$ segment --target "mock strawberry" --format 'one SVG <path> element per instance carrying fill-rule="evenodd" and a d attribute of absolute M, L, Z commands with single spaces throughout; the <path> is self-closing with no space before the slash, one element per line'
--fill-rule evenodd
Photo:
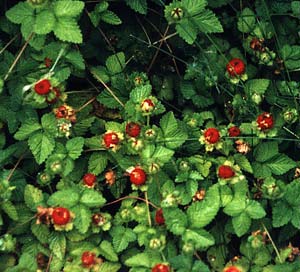
<path fill-rule="evenodd" d="M 235 58 L 231 60 L 230 60 L 228 64 L 226 65 L 226 69 L 228 73 L 231 77 L 235 77 L 239 75 L 241 75 L 245 73 L 245 66 L 244 62 L 240 59 L 239 58 Z"/>
<path fill-rule="evenodd" d="M 152 268 L 151 272 L 170 272 L 171 270 L 170 271 L 170 266 L 169 266 L 165 264 L 157 264 Z"/>
<path fill-rule="evenodd" d="M 39 81 L 34 85 L 34 89 L 36 93 L 40 95 L 44 95 L 48 94 L 51 90 L 51 84 L 49 80 L 47 79 L 43 79 Z"/>
<path fill-rule="evenodd" d="M 96 178 L 97 179 L 95 175 L 91 173 L 86 173 L 83 178 L 83 182 L 85 186 L 90 187 L 94 187 L 96 182 Z"/>
<path fill-rule="evenodd" d="M 108 132 L 103 135 L 103 140 L 106 148 L 112 148 L 116 146 L 117 144 L 118 146 L 119 141 L 120 141 L 117 133 L 113 132 Z"/>
<path fill-rule="evenodd" d="M 231 137 L 237 137 L 239 136 L 241 132 L 239 128 L 237 126 L 233 126 L 229 128 L 228 131 L 228 135 Z"/>
<path fill-rule="evenodd" d="M 52 59 L 51 59 L 47 57 L 44 59 L 44 63 L 46 68 L 50 68 L 52 64 Z"/>
<path fill-rule="evenodd" d="M 274 123 L 273 117 L 270 113 L 266 112 L 264 112 L 258 116 L 256 121 L 257 123 L 258 128 L 263 131 L 264 130 L 271 129 L 273 127 Z"/>
<path fill-rule="evenodd" d="M 154 102 L 150 99 L 145 99 L 141 104 L 141 108 L 143 112 L 147 113 L 152 112 L 155 106 Z"/>
<path fill-rule="evenodd" d="M 52 220 L 55 225 L 64 225 L 68 224 L 71 218 L 71 216 L 70 212 L 67 208 L 61 207 L 56 207 L 53 211 L 51 217 L 52 215 Z"/>
<path fill-rule="evenodd" d="M 96 264 L 96 257 L 95 253 L 88 251 L 86 251 L 82 253 L 81 260 L 82 266 L 83 266 L 87 268 L 89 268 Z"/>
<path fill-rule="evenodd" d="M 134 122 L 131 122 L 126 125 L 126 134 L 131 137 L 135 137 L 139 136 L 141 129 L 140 125 Z"/>
<path fill-rule="evenodd" d="M 160 209 L 156 210 L 155 218 L 155 222 L 159 225 L 163 225 L 165 223 L 165 219 L 163 215 L 163 211 L 160 207 Z"/>
<path fill-rule="evenodd" d="M 225 267 L 223 270 L 223 272 L 241 272 L 243 271 L 238 268 L 239 267 L 233 266 L 228 266 L 230 267 Z"/>
<path fill-rule="evenodd" d="M 139 186 L 139 185 L 143 185 L 146 181 L 146 174 L 144 170 L 139 167 L 135 167 L 130 173 L 130 181 L 131 183 Z"/>
<path fill-rule="evenodd" d="M 204 136 L 206 141 L 211 144 L 214 144 L 218 142 L 220 138 L 220 134 L 219 131 L 215 128 L 209 128 L 204 131 Z"/>
<path fill-rule="evenodd" d="M 231 167 L 227 165 L 221 165 L 218 169 L 218 174 L 219 178 L 225 179 L 232 178 L 234 175 L 235 177 L 235 173 Z"/>

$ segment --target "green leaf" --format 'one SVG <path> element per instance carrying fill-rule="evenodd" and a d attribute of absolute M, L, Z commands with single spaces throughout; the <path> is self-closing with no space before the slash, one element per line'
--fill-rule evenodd
<path fill-rule="evenodd" d="M 291 46 L 289 45 L 283 45 L 280 50 L 281 55 L 284 61 L 285 67 L 288 69 L 298 69 L 300 66 L 299 62 L 300 58 L 300 46 L 298 45 Z"/>
<path fill-rule="evenodd" d="M 135 103 L 141 103 L 143 99 L 147 98 L 151 93 L 152 89 L 152 86 L 149 84 L 145 84 L 147 85 L 139 86 L 133 89 L 130 93 L 130 99 Z"/>
<path fill-rule="evenodd" d="M 66 250 L 66 239 L 63 233 L 58 232 L 54 232 L 51 234 L 49 248 L 50 248 L 53 254 L 61 260 L 64 258 Z"/>
<path fill-rule="evenodd" d="M 77 138 L 70 139 L 66 144 L 66 148 L 68 152 L 68 156 L 74 160 L 80 157 L 81 154 L 83 149 L 84 143 L 84 138 L 80 137 L 75 137 Z"/>
<path fill-rule="evenodd" d="M 181 146 L 187 139 L 188 137 L 187 133 L 186 133 L 179 128 L 178 123 L 174 116 L 173 112 L 169 112 L 163 116 L 160 121 L 161 128 L 163 132 L 163 141 L 167 148 L 174 149 Z"/>
<path fill-rule="evenodd" d="M 41 125 L 36 121 L 38 120 L 32 119 L 27 119 L 25 123 L 22 124 L 22 125 L 16 133 L 15 132 L 14 138 L 17 140 L 22 141 L 20 140 L 25 140 L 34 132 L 41 129 Z"/>
<path fill-rule="evenodd" d="M 281 227 L 285 225 L 292 219 L 293 215 L 293 209 L 284 201 L 279 201 L 273 206 L 272 211 L 272 223 L 274 227 Z"/>
<path fill-rule="evenodd" d="M 244 33 L 248 33 L 252 31 L 254 28 L 256 24 L 256 18 L 254 13 L 251 9 L 247 8 L 244 8 L 242 12 L 238 19 L 238 24 L 237 22 L 238 30 Z"/>
<path fill-rule="evenodd" d="M 100 255 L 101 255 L 106 259 L 113 262 L 117 262 L 118 260 L 118 256 L 114 250 L 113 246 L 109 241 L 105 240 L 103 240 L 99 246 L 100 251 Z"/>
<path fill-rule="evenodd" d="M 272 176 L 272 173 L 270 169 L 267 165 L 262 163 L 255 162 L 252 164 L 254 176 L 257 178 L 266 178 Z"/>
<path fill-rule="evenodd" d="M 48 226 L 44 224 L 36 224 L 34 221 L 31 226 L 31 230 L 34 235 L 39 241 L 40 243 L 45 244 L 49 242 L 50 231 L 49 230 Z"/>
<path fill-rule="evenodd" d="M 249 161 L 245 155 L 239 154 L 235 154 L 234 157 L 235 161 L 241 169 L 248 172 L 249 173 L 253 173 L 253 170 L 251 165 Z"/>
<path fill-rule="evenodd" d="M 26 185 L 24 192 L 24 199 L 25 203 L 32 211 L 36 211 L 38 206 L 42 205 L 44 202 L 43 192 L 37 188 L 32 185 L 28 184 L 29 185 Z"/>
<path fill-rule="evenodd" d="M 125 60 L 125 55 L 123 52 L 119 52 L 119 53 L 109 56 L 106 61 L 106 66 L 109 72 L 113 74 L 117 74 L 122 72 L 126 65 Z"/>
<path fill-rule="evenodd" d="M 72 189 L 63 189 L 65 190 L 58 191 L 52 194 L 49 198 L 47 202 L 49 206 L 60 206 L 68 208 L 75 206 L 77 204 L 78 204 L 80 197 L 79 193 L 76 190 Z"/>
<path fill-rule="evenodd" d="M 34 32 L 38 34 L 45 34 L 43 35 L 50 33 L 54 28 L 56 21 L 56 19 L 53 13 L 49 10 L 44 10 L 37 14 L 35 24 L 33 27 L 34 28 Z"/>
<path fill-rule="evenodd" d="M 300 1 L 292 1 L 291 4 L 292 11 L 295 16 L 299 16 L 300 14 Z"/>
<path fill-rule="evenodd" d="M 278 155 L 274 157 L 270 160 L 267 162 L 267 166 L 271 169 L 272 173 L 276 175 L 280 175 L 284 174 L 290 170 L 296 167 L 296 162 L 287 156 L 283 154 L 278 154 Z"/>
<path fill-rule="evenodd" d="M 203 11 L 207 4 L 207 1 L 205 0 L 182 0 L 182 4 L 188 12 L 189 17 L 190 16 L 194 16 L 198 14 L 199 12 Z"/>
<path fill-rule="evenodd" d="M 295 228 L 300 229 L 300 212 L 298 207 L 296 208 L 294 208 L 293 211 L 293 215 L 291 221 L 292 224 Z"/>
<path fill-rule="evenodd" d="M 93 152 L 89 159 L 88 167 L 88 171 L 96 175 L 98 175 L 102 173 L 105 169 L 107 165 L 108 161 L 108 158 L 106 153 L 98 152 Z"/>
<path fill-rule="evenodd" d="M 125 0 L 127 5 L 135 11 L 141 14 L 147 14 L 147 0 Z"/>
<path fill-rule="evenodd" d="M 86 206 L 82 205 L 79 204 L 72 208 L 72 210 L 75 214 L 74 225 L 79 232 L 83 234 L 85 234 L 88 230 L 92 219 L 92 214 L 91 212 Z"/>
<path fill-rule="evenodd" d="M 238 237 L 240 237 L 246 233 L 249 229 L 251 224 L 251 219 L 247 213 L 245 212 L 244 212 L 239 215 L 232 218 L 232 222 L 234 230 Z"/>
<path fill-rule="evenodd" d="M 124 226 L 117 226 L 113 227 L 110 234 L 111 234 L 113 241 L 113 246 L 116 252 L 119 253 L 126 249 L 128 247 L 129 243 L 135 241 L 136 239 L 136 234 L 134 233 L 132 229 L 123 227 Z"/>
<path fill-rule="evenodd" d="M 67 17 L 62 17 L 60 18 L 59 18 L 55 26 L 54 31 L 55 36 L 62 41 L 76 43 L 82 43 L 83 38 L 82 37 L 81 31 L 75 19 Z M 70 3 L 72 2 L 66 1 Z"/>
<path fill-rule="evenodd" d="M 266 216 L 266 213 L 264 209 L 259 202 L 252 200 L 250 200 L 245 210 L 248 215 L 253 219 L 260 219 Z"/>
<path fill-rule="evenodd" d="M 55 140 L 47 134 L 38 132 L 29 137 L 28 144 L 30 149 L 35 158 L 36 162 L 39 164 L 43 163 L 53 151 L 55 146 Z"/>
<path fill-rule="evenodd" d="M 224 211 L 224 213 L 230 216 L 236 216 L 240 214 L 245 210 L 246 206 L 246 204 L 245 199 L 235 198 L 227 205 L 225 207 L 223 211 Z"/>
<path fill-rule="evenodd" d="M 152 145 L 148 144 L 143 150 L 141 156 L 143 160 L 147 165 L 147 163 L 150 164 L 153 162 L 158 163 L 162 165 L 168 162 L 172 157 L 174 153 L 174 151 L 169 149 L 162 146 L 158 146 L 156 147 Z"/>
<path fill-rule="evenodd" d="M 92 67 L 91 66 L 90 71 L 94 77 L 94 78 L 100 82 L 103 81 L 104 83 L 108 83 L 110 80 L 110 75 L 109 77 L 108 72 L 106 68 L 107 67 L 101 66 L 95 66 L 97 67 Z M 100 78 L 101 80 L 101 81 L 99 80 Z"/>
<path fill-rule="evenodd" d="M 66 60 L 70 63 L 75 67 L 78 69 L 83 70 L 85 69 L 85 65 L 84 60 L 82 54 L 78 51 L 69 51 L 65 56 Z"/>
<path fill-rule="evenodd" d="M 15 221 L 18 220 L 18 214 L 17 210 L 11 201 L 2 201 L 1 206 L 2 210 L 13 220 Z"/>
<path fill-rule="evenodd" d="M 151 256 L 148 252 L 142 252 L 144 253 L 139 253 L 134 255 L 127 259 L 125 261 L 126 266 L 133 267 L 145 267 L 150 268 L 152 267 Z"/>
<path fill-rule="evenodd" d="M 204 229 L 196 230 L 187 229 L 185 233 L 183 235 L 182 240 L 187 243 L 192 243 L 194 246 L 196 250 L 203 250 L 215 244 L 215 241 L 213 236 L 205 230 Z"/>
<path fill-rule="evenodd" d="M 193 23 L 186 19 L 183 19 L 180 23 L 176 24 L 175 28 L 179 36 L 189 44 L 193 44 L 197 37 L 198 31 L 196 27 Z"/>
<path fill-rule="evenodd" d="M 248 80 L 245 85 L 245 89 L 250 95 L 255 93 L 263 95 L 268 88 L 270 84 L 270 80 L 268 79 L 251 79 L 253 80 Z"/>
<path fill-rule="evenodd" d="M 74 132 L 76 136 L 84 136 L 85 133 L 92 127 L 92 123 L 95 121 L 95 117 L 93 116 L 79 121 L 77 122 L 76 123 L 73 127 Z"/>
<path fill-rule="evenodd" d="M 296 207 L 300 206 L 300 184 L 298 180 L 294 180 L 294 181 L 287 185 L 284 197 L 287 202 L 290 206 Z"/>
<path fill-rule="evenodd" d="M 165 225 L 166 223 L 167 229 L 171 232 L 176 235 L 182 235 L 186 229 L 187 225 L 187 217 L 185 213 L 179 209 L 177 208 L 165 208 L 163 211 L 164 216 L 165 220 Z"/>
<path fill-rule="evenodd" d="M 215 14 L 210 10 L 205 10 L 205 11 L 194 17 L 193 16 L 193 21 L 194 21 L 201 32 L 206 33 L 219 33 L 223 32 L 223 28 L 219 20 Z"/>
<path fill-rule="evenodd" d="M 101 264 L 100 269 L 97 271 L 102 272 L 115 272 L 120 271 L 121 265 L 118 263 L 113 263 L 105 261 L 105 262 Z"/>
<path fill-rule="evenodd" d="M 210 187 L 207 191 L 204 199 L 200 202 L 195 202 L 191 204 L 187 211 L 187 214 L 189 222 L 188 226 L 192 228 L 201 228 L 207 225 L 214 219 L 218 212 L 220 207 L 220 201 L 219 186 L 220 185 L 216 184 Z"/>
<path fill-rule="evenodd" d="M 119 25 L 123 22 L 121 20 L 114 12 L 110 11 L 106 10 L 108 11 L 104 11 L 101 15 L 101 20 L 109 24 L 114 25 Z"/>
<path fill-rule="evenodd" d="M 96 191 L 95 191 L 92 189 L 86 189 L 83 193 L 80 199 L 80 203 L 81 203 L 89 207 L 101 207 L 105 204 L 106 200 L 105 199 L 100 192 Z"/>
<path fill-rule="evenodd" d="M 255 149 L 254 152 L 254 156 L 257 162 L 264 162 L 268 160 L 274 156 L 278 154 L 278 143 L 274 141 L 270 141 L 268 142 L 263 142 L 258 145 Z"/>
<path fill-rule="evenodd" d="M 78 1 L 61 0 L 54 2 L 54 6 L 53 4 L 55 15 L 58 17 L 75 17 L 79 15 L 82 11 L 84 7 L 84 2 L 82 1 Z"/>
<path fill-rule="evenodd" d="M 41 119 L 41 124 L 43 128 L 43 130 L 49 134 L 50 135 L 54 137 L 56 136 L 57 132 L 57 121 L 53 113 L 47 113 L 49 114 L 44 114 Z"/>
<path fill-rule="evenodd" d="M 10 21 L 14 23 L 19 24 L 23 23 L 28 17 L 33 17 L 34 15 L 34 9 L 26 2 L 19 2 L 6 12 L 6 16 Z"/>

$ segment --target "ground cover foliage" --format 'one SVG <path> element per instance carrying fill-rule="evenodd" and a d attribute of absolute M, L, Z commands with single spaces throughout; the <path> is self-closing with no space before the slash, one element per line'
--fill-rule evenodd
<path fill-rule="evenodd" d="M 270 0 L 245 1 L 229 0 L 133 0 L 117 1 L 42 0 L 10 1 L 2 0 L 0 24 L 0 228 L 0 271 L 11 272 L 25 271 L 106 272 L 126 271 L 137 272 L 205 272 L 212 271 L 235 272 L 300 272 L 299 249 L 300 210 L 299 125 L 299 92 L 300 50 L 299 39 L 300 1 Z"/>

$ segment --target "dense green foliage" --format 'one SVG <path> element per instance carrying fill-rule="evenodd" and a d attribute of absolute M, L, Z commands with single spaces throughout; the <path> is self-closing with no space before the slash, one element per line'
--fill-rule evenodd
<path fill-rule="evenodd" d="M 12 1 L 2 0 L 0 4 L 0 229 L 0 272 L 32 271 L 47 272 L 114 272 L 119 271 L 142 272 L 209 272 L 291 272 L 300 271 L 299 231 L 300 227 L 299 101 L 300 97 L 300 1 L 268 0 L 245 1 L 229 0 L 133 0 L 117 1 L 41 0 Z"/>

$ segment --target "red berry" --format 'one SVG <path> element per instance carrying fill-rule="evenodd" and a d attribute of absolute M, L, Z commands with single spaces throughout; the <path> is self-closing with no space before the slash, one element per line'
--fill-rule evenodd
<path fill-rule="evenodd" d="M 241 272 L 241 270 L 235 266 L 231 266 L 224 268 L 223 272 Z"/>
<path fill-rule="evenodd" d="M 126 125 L 126 134 L 130 136 L 131 137 L 136 137 L 140 134 L 141 128 L 139 124 L 132 122 L 131 122 Z"/>
<path fill-rule="evenodd" d="M 52 64 L 52 59 L 51 59 L 47 57 L 44 59 L 44 61 L 45 67 L 49 68 Z"/>
<path fill-rule="evenodd" d="M 67 209 L 62 207 L 58 207 L 53 210 L 52 215 L 53 223 L 56 225 L 65 225 L 69 222 L 71 218 L 70 211 Z"/>
<path fill-rule="evenodd" d="M 230 60 L 228 64 L 226 65 L 226 69 L 230 76 L 235 76 L 244 74 L 245 70 L 245 66 L 244 62 L 240 59 L 239 58 L 235 58 L 231 60 Z"/>
<path fill-rule="evenodd" d="M 274 123 L 272 115 L 270 113 L 264 112 L 257 117 L 257 121 L 256 121 L 258 126 L 260 130 L 264 130 L 271 129 L 273 127 Z"/>
<path fill-rule="evenodd" d="M 95 256 L 96 257 L 95 253 L 88 251 L 84 251 L 81 257 L 82 266 L 83 265 L 85 267 L 89 267 L 93 266 L 96 262 Z"/>
<path fill-rule="evenodd" d="M 152 268 L 151 272 L 170 272 L 170 267 L 168 265 L 162 264 L 157 264 Z"/>
<path fill-rule="evenodd" d="M 42 80 L 41 80 L 35 84 L 34 89 L 37 94 L 42 95 L 48 94 L 51 90 L 51 84 L 49 80 L 48 79 L 44 79 Z"/>
<path fill-rule="evenodd" d="M 105 146 L 108 148 L 112 148 L 113 147 L 119 143 L 119 138 L 117 134 L 118 133 L 113 132 L 109 132 L 105 134 L 104 134 L 103 138 Z"/>
<path fill-rule="evenodd" d="M 204 135 L 206 141 L 212 144 L 213 144 L 219 141 L 220 137 L 220 135 L 219 131 L 215 128 L 209 128 L 205 130 Z"/>
<path fill-rule="evenodd" d="M 154 109 L 155 105 L 151 99 L 145 99 L 141 104 L 141 109 L 145 112 L 150 112 Z"/>
<path fill-rule="evenodd" d="M 235 173 L 230 166 L 226 165 L 221 165 L 218 170 L 218 175 L 220 178 L 227 179 L 232 177 L 236 174 Z"/>
<path fill-rule="evenodd" d="M 94 174 L 90 173 L 86 173 L 83 178 L 83 180 L 84 184 L 88 186 L 89 187 L 93 187 L 95 184 L 96 180 L 96 176 Z"/>
<path fill-rule="evenodd" d="M 132 183 L 136 185 L 141 185 L 145 183 L 146 181 L 146 174 L 144 170 L 140 168 L 136 167 L 135 169 L 130 172 L 130 179 L 131 183 Z"/>
<path fill-rule="evenodd" d="M 165 222 L 165 220 L 163 215 L 163 211 L 160 207 L 160 209 L 156 210 L 155 218 L 155 222 L 159 225 L 163 225 Z"/>
<path fill-rule="evenodd" d="M 241 132 L 239 128 L 237 126 L 232 126 L 234 127 L 230 127 L 228 130 L 228 133 L 230 137 L 235 137 L 239 136 Z"/>

